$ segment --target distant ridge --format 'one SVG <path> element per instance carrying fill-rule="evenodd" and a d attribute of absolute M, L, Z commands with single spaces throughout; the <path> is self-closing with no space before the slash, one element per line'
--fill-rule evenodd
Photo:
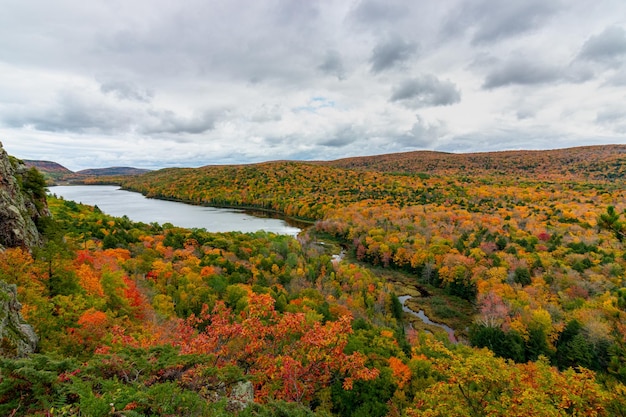
<path fill-rule="evenodd" d="M 116 167 L 89 169 L 74 172 L 56 162 L 40 160 L 22 160 L 28 168 L 33 167 L 37 168 L 46 178 L 49 183 L 70 182 L 81 182 L 88 178 L 110 176 L 129 176 L 140 175 L 151 171 L 150 170 L 131 167 Z"/>
<path fill-rule="evenodd" d="M 570 177 L 601 180 L 622 179 L 626 178 L 626 145 L 599 145 L 550 150 L 530 150 L 469 153 L 465 154 L 428 151 L 418 151 L 341 159 L 317 163 L 339 168 L 407 174 L 425 173 L 429 174 L 482 175 L 490 174 L 495 175 L 516 175 L 521 177 L 548 178 L 565 178 Z"/>
<path fill-rule="evenodd" d="M 435 151 L 417 151 L 345 158 L 328 161 L 270 161 L 251 164 L 209 165 L 197 169 L 215 167 L 262 166 L 268 164 L 312 164 L 352 170 L 373 171 L 409 175 L 497 175 L 504 175 L 522 178 L 549 179 L 603 180 L 626 179 L 626 145 L 597 145 L 548 150 L 532 150 L 500 151 L 473 153 L 451 153 Z M 52 182 L 82 182 L 88 179 L 104 177 L 118 177 L 140 175 L 155 171 L 130 167 L 115 167 L 84 170 L 73 172 L 57 163 L 49 161 L 24 160 L 27 167 L 35 166 Z M 164 168 L 170 172 L 179 172 L 178 168 Z M 120 180 L 111 179 L 116 183 Z M 183 168 L 187 170 L 195 168 Z"/>
<path fill-rule="evenodd" d="M 129 175 L 138 175 L 150 172 L 150 170 L 146 169 L 142 169 L 130 167 L 108 167 L 110 168 L 91 169 L 87 169 L 75 172 L 75 174 L 89 176 L 106 176 Z"/>
<path fill-rule="evenodd" d="M 52 174 L 52 173 L 63 174 L 71 174 L 74 172 L 67 168 L 57 163 L 52 161 L 38 160 L 23 160 L 23 161 L 27 168 L 36 167 L 40 172 Z"/>

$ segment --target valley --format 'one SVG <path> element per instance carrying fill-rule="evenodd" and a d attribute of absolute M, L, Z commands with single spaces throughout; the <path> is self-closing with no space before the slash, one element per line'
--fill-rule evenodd
<path fill-rule="evenodd" d="M 1 358 L 0 410 L 7 413 L 45 412 L 57 401 L 64 415 L 112 415 L 111 405 L 125 415 L 248 415 L 434 416 L 495 415 L 626 415 L 626 253 L 623 242 L 626 231 L 626 189 L 623 179 L 626 146 L 570 148 L 546 153 L 528 151 L 461 155 L 417 152 L 323 162 L 278 161 L 257 164 L 164 169 L 135 175 L 81 178 L 86 184 L 113 183 L 152 198 L 182 201 L 201 206 L 251 207 L 280 213 L 313 224 L 295 237 L 265 231 L 220 233 L 109 216 L 95 207 L 47 196 L 53 221 L 41 226 L 45 244 L 31 251 L 12 247 L 0 253 L 0 279 L 16 286 L 25 318 L 40 338 L 37 352 L 30 358 Z M 240 384 L 250 384 L 254 396 L 242 409 L 231 397 Z M 18 369 L 30 369 L 25 380 Z M 164 402 L 162 392 L 173 393 Z"/>

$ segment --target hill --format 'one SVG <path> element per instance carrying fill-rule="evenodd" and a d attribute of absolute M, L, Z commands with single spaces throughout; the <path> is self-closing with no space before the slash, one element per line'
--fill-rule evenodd
<path fill-rule="evenodd" d="M 54 173 L 63 174 L 63 175 L 72 173 L 72 171 L 65 167 L 57 163 L 52 161 L 38 160 L 23 160 L 23 161 L 27 168 L 36 167 L 40 172 L 45 173 Z"/>
<path fill-rule="evenodd" d="M 22 160 L 27 168 L 35 167 L 41 172 L 49 183 L 53 183 L 65 177 L 65 176 L 73 174 L 73 171 L 72 171 L 58 163 L 52 161 L 38 160 Z"/>
<path fill-rule="evenodd" d="M 76 172 L 72 171 L 58 163 L 52 161 L 36 160 L 23 160 L 27 168 L 34 167 L 38 169 L 44 176 L 48 183 L 69 182 L 82 182 L 88 178 L 110 176 L 131 176 L 138 175 L 150 172 L 150 170 L 131 167 L 113 167 L 81 170 Z"/>
<path fill-rule="evenodd" d="M 626 145 L 603 145 L 539 151 L 508 151 L 458 154 L 428 151 L 421 151 L 339 159 L 320 163 L 340 168 L 399 173 L 423 173 L 445 175 L 504 175 L 538 179 L 612 180 L 626 178 Z"/>
<path fill-rule="evenodd" d="M 91 169 L 87 169 L 75 172 L 76 175 L 89 176 L 119 176 L 134 175 L 138 175 L 150 172 L 150 170 L 146 169 L 142 169 L 130 167 L 108 167 L 110 168 Z"/>

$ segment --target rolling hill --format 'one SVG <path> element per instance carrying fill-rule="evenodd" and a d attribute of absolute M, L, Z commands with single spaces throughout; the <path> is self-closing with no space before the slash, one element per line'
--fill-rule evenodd
<path fill-rule="evenodd" d="M 150 172 L 150 170 L 130 167 L 113 167 L 93 169 L 87 169 L 75 172 L 55 162 L 39 160 L 24 160 L 26 167 L 36 167 L 42 173 L 49 183 L 68 182 L 80 182 L 88 178 L 110 176 L 131 176 L 138 175 Z"/>
<path fill-rule="evenodd" d="M 428 151 L 421 151 L 339 159 L 320 163 L 340 168 L 397 173 L 415 173 L 465 175 L 504 175 L 538 179 L 610 180 L 626 178 L 626 145 L 603 145 L 539 151 L 508 151 L 460 154 Z"/>

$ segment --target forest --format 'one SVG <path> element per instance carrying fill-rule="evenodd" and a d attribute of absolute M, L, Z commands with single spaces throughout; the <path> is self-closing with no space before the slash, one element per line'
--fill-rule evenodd
<path fill-rule="evenodd" d="M 0 361 L 0 413 L 4 415 L 122 416 L 225 415 L 258 416 L 626 416 L 626 194 L 622 174 L 624 158 L 613 148 L 594 160 L 574 153 L 551 158 L 552 166 L 538 153 L 516 155 L 511 164 L 485 165 L 485 156 L 472 158 L 472 169 L 450 169 L 458 162 L 428 166 L 424 162 L 344 161 L 332 163 L 281 162 L 154 171 L 139 176 L 108 179 L 147 196 L 207 205 L 266 209 L 312 224 L 296 238 L 268 233 L 216 233 L 109 217 L 98 209 L 48 196 L 52 218 L 43 225 L 45 243 L 31 252 L 17 247 L 0 253 L 0 280 L 17 286 L 23 316 L 39 336 L 38 352 L 20 358 L 5 349 Z M 410 295 L 407 306 L 453 328 L 458 340 L 406 314 L 398 297 Z M 566 169 L 563 161 L 578 161 L 577 170 Z M 253 392 L 249 402 L 241 400 L 241 389 Z M 519 157 L 530 169 L 520 172 Z M 511 155 L 489 155 L 494 160 Z"/>

